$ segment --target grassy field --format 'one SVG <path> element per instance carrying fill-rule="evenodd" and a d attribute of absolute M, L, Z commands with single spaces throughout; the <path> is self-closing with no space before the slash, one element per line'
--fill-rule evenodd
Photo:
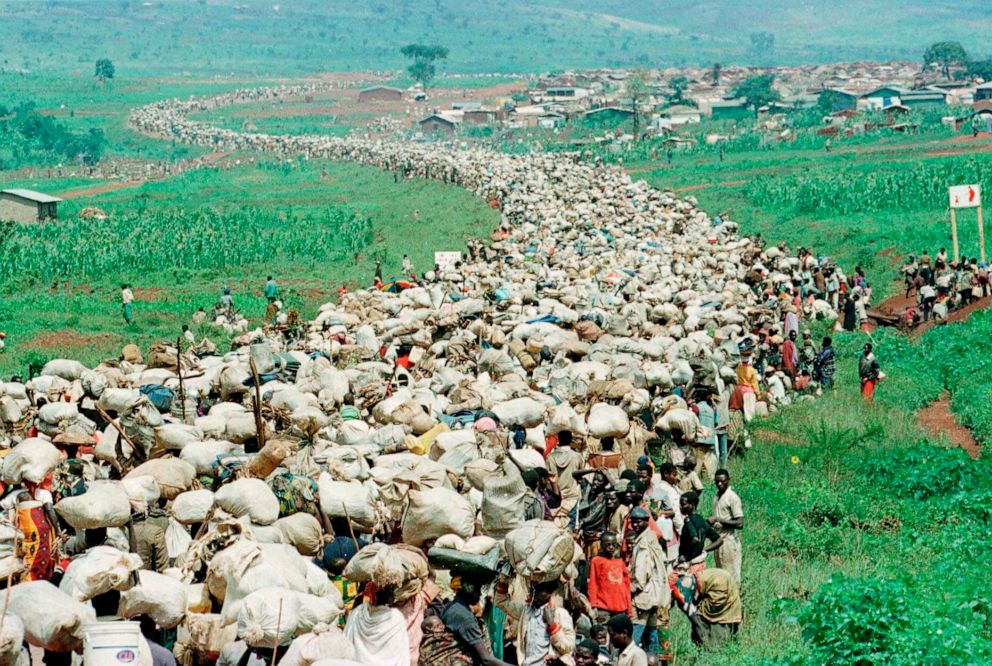
<path fill-rule="evenodd" d="M 123 75 L 166 75 L 228 73 L 253 76 L 395 68 L 405 65 L 398 48 L 410 42 L 440 43 L 452 49 L 446 72 L 534 72 L 572 67 L 706 65 L 714 62 L 760 64 L 899 58 L 917 60 L 927 45 L 942 38 L 959 40 L 977 56 L 988 56 L 987 32 L 992 25 L 983 0 L 938 0 L 928 3 L 900 0 L 812 2 L 798 5 L 784 0 L 705 2 L 701 0 L 674 0 L 661 4 L 654 0 L 547 0 L 537 3 L 514 0 L 497 3 L 469 3 L 452 0 L 354 3 L 341 0 L 297 0 L 278 4 L 265 0 L 205 0 L 149 3 L 136 0 L 50 0 L 34 2 L 0 1 L 0 40 L 4 69 L 92 74 L 96 58 L 109 57 Z M 754 48 L 750 36 L 763 31 L 774 35 L 772 47 Z"/>
<path fill-rule="evenodd" d="M 403 252 L 409 254 L 420 271 L 433 264 L 433 251 L 442 249 L 461 250 L 464 237 L 486 235 L 498 222 L 498 214 L 481 201 L 457 187 L 422 181 L 393 182 L 393 176 L 370 167 L 341 163 L 248 164 L 244 166 L 226 171 L 207 169 L 139 187 L 65 201 L 60 215 L 69 221 L 85 206 L 99 206 L 110 214 L 110 220 L 74 223 L 68 228 L 15 227 L 4 231 L 3 251 L 18 267 L 5 283 L 0 310 L 7 335 L 8 350 L 0 359 L 0 372 L 25 372 L 27 362 L 42 356 L 73 356 L 90 363 L 118 354 L 122 345 L 132 341 L 142 345 L 177 336 L 179 328 L 200 306 L 210 310 L 225 285 L 232 287 L 238 307 L 256 325 L 265 311 L 261 290 L 268 273 L 281 284 L 287 304 L 312 317 L 315 305 L 328 301 L 342 283 L 370 284 L 376 257 L 382 259 L 385 274 L 398 273 Z M 321 227 L 329 208 L 345 210 L 371 222 L 372 241 L 356 253 L 337 256 L 340 229 Z M 126 327 L 120 315 L 119 283 L 129 282 L 137 295 L 135 324 Z M 209 256 L 207 268 L 189 268 L 193 254 Z M 183 241 L 174 245 L 170 234 Z M 52 182 L 49 191 L 61 191 Z M 223 225 L 228 218 L 239 224 Z M 183 220 L 171 217 L 178 210 Z"/>

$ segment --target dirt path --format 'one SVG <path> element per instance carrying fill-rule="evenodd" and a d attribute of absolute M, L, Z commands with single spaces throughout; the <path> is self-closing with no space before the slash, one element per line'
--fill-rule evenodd
<path fill-rule="evenodd" d="M 969 429 L 957 422 L 955 415 L 950 410 L 950 397 L 945 393 L 937 400 L 918 412 L 918 423 L 931 436 L 939 439 L 942 435 L 946 435 L 951 444 L 966 451 L 972 458 L 976 459 L 980 456 L 982 448 Z"/>
<path fill-rule="evenodd" d="M 64 199 L 72 199 L 103 194 L 110 192 L 137 187 L 153 180 L 160 180 L 171 176 L 163 176 L 159 178 L 145 178 L 111 182 L 93 187 L 73 190 L 59 195 Z M 222 159 L 230 155 L 234 151 L 214 151 L 193 160 L 186 169 L 192 170 L 201 167 L 214 165 Z"/>

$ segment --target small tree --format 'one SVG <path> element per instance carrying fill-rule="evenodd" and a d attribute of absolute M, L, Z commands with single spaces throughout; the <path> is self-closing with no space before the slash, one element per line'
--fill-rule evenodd
<path fill-rule="evenodd" d="M 107 58 L 101 58 L 96 61 L 95 66 L 95 77 L 102 83 L 114 78 L 115 72 L 115 68 L 111 60 Z"/>
<path fill-rule="evenodd" d="M 674 104 L 681 104 L 685 102 L 684 94 L 688 87 L 689 83 L 687 77 L 681 75 L 672 78 L 669 82 L 669 88 L 671 89 L 672 93 L 669 101 Z"/>
<path fill-rule="evenodd" d="M 945 78 L 950 78 L 950 67 L 956 65 L 964 65 L 968 59 L 967 53 L 959 42 L 950 41 L 936 42 L 926 49 L 923 58 L 923 65 L 925 69 L 933 65 L 938 65 Z"/>
<path fill-rule="evenodd" d="M 820 113 L 824 115 L 828 115 L 834 113 L 837 94 L 834 90 L 825 89 L 818 95 L 817 108 Z"/>
<path fill-rule="evenodd" d="M 977 78 L 981 78 L 984 82 L 992 81 L 992 60 L 987 59 L 983 60 L 973 61 L 966 62 L 966 73 L 968 77 Z"/>
<path fill-rule="evenodd" d="M 718 85 L 720 80 L 720 76 L 722 72 L 722 67 L 721 63 L 717 62 L 712 65 L 710 73 L 711 81 L 712 85 L 714 86 Z"/>
<path fill-rule="evenodd" d="M 774 74 L 764 74 L 750 77 L 737 86 L 732 93 L 738 98 L 744 98 L 748 107 L 756 111 L 761 107 L 781 100 L 781 95 L 773 88 Z"/>
<path fill-rule="evenodd" d="M 436 73 L 435 61 L 447 58 L 449 52 L 447 48 L 437 45 L 408 44 L 401 49 L 402 54 L 413 61 L 407 68 L 408 73 L 426 89 L 434 78 Z"/>
<path fill-rule="evenodd" d="M 635 138 L 640 137 L 640 129 L 641 109 L 643 104 L 650 96 L 650 90 L 648 86 L 645 74 L 641 72 L 636 72 L 627 79 L 625 86 L 625 95 L 630 101 L 632 113 L 633 125 L 633 131 Z"/>

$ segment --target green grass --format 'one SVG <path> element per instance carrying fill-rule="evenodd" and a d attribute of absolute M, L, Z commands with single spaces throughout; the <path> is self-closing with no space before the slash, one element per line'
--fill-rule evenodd
<path fill-rule="evenodd" d="M 0 304 L 0 315 L 7 333 L 7 351 L 0 359 L 0 373 L 26 372 L 26 363 L 38 356 L 74 356 L 90 364 L 117 355 L 124 344 L 133 341 L 143 346 L 178 335 L 179 327 L 199 306 L 210 310 L 225 284 L 233 288 L 237 304 L 255 326 L 266 309 L 260 293 L 267 275 L 272 274 L 282 286 L 288 306 L 300 308 L 305 317 L 312 317 L 316 306 L 331 299 L 341 284 L 370 284 L 375 258 L 381 258 L 385 275 L 399 273 L 402 254 L 409 253 L 419 271 L 433 265 L 433 251 L 442 249 L 461 250 L 465 237 L 486 235 L 498 222 L 498 213 L 459 187 L 417 180 L 394 183 L 392 174 L 349 163 L 299 163 L 285 166 L 266 161 L 257 166 L 247 165 L 227 171 L 208 169 L 139 187 L 63 202 L 61 216 L 70 219 L 85 205 L 100 206 L 114 218 L 145 210 L 147 216 L 169 211 L 202 211 L 235 212 L 251 208 L 265 211 L 274 227 L 282 227 L 306 216 L 317 216 L 331 204 L 344 207 L 372 220 L 374 240 L 360 256 L 338 259 L 315 257 L 311 248 L 272 247 L 272 258 L 253 264 L 194 270 L 183 268 L 181 258 L 164 255 L 157 270 L 128 270 L 101 276 L 86 275 L 86 264 L 67 260 L 82 248 L 97 254 L 122 242 L 133 246 L 135 266 L 144 265 L 142 237 L 120 238 L 107 234 L 108 225 L 95 221 L 82 225 L 76 248 L 53 248 L 52 264 L 61 266 L 57 275 L 7 284 Z M 130 282 L 137 295 L 135 324 L 129 327 L 120 319 L 119 283 Z M 226 235 L 228 244 L 238 244 L 236 228 Z M 321 178 L 321 169 L 327 168 L 327 180 Z"/>

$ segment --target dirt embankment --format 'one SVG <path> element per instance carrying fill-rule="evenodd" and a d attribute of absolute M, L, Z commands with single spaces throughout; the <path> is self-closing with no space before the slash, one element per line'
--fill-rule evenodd
<path fill-rule="evenodd" d="M 951 404 L 949 395 L 943 394 L 939 399 L 918 412 L 918 421 L 921 427 L 931 436 L 938 439 L 945 434 L 953 446 L 964 449 L 972 458 L 977 459 L 982 451 L 982 447 L 977 441 L 970 430 L 958 422 L 950 408 Z"/>

